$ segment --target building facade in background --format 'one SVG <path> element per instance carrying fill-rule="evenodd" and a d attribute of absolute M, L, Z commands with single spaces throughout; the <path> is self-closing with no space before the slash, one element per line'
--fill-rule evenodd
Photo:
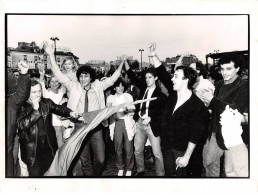
<path fill-rule="evenodd" d="M 165 66 L 168 71 L 173 70 L 175 66 L 176 63 L 180 57 L 180 55 L 177 55 L 177 56 L 169 58 L 170 57 L 167 57 L 164 63 Z M 183 59 L 183 60 L 182 64 L 186 66 L 188 66 L 192 63 L 195 62 L 200 61 L 195 55 L 191 54 L 189 56 L 185 56 Z"/>
<path fill-rule="evenodd" d="M 13 69 L 18 69 L 18 62 L 22 60 L 27 62 L 30 67 L 30 69 L 38 69 L 38 63 L 40 62 L 45 65 L 45 68 L 49 73 L 51 64 L 50 65 L 50 60 L 48 55 L 44 54 L 44 49 L 43 49 L 36 45 L 34 41 L 30 43 L 22 42 L 18 42 L 18 46 L 19 47 L 15 48 L 8 47 L 7 54 L 7 67 Z M 56 60 L 58 65 L 61 66 L 62 63 L 65 57 L 72 56 L 79 66 L 79 58 L 76 56 L 66 48 L 65 49 L 65 50 L 60 49 L 56 51 Z"/>

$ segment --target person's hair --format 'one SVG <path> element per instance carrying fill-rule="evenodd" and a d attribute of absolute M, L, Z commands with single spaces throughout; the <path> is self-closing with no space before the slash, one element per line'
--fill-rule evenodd
<path fill-rule="evenodd" d="M 243 56 L 235 54 L 236 53 L 226 53 L 228 54 L 223 54 L 219 60 L 218 63 L 219 68 L 221 69 L 221 65 L 226 64 L 233 62 L 234 63 L 234 67 L 237 68 L 239 67 L 239 70 L 237 74 L 239 74 L 240 76 L 242 69 L 243 64 L 244 66 L 244 60 Z"/>
<path fill-rule="evenodd" d="M 124 86 L 124 93 L 127 89 L 127 85 L 125 81 L 124 81 L 120 76 L 114 84 L 113 87 L 114 89 L 120 85 L 121 82 L 122 86 Z"/>
<path fill-rule="evenodd" d="M 93 70 L 90 66 L 84 65 L 82 66 L 80 66 L 76 73 L 76 76 L 79 82 L 79 78 L 81 74 L 90 74 L 91 82 L 94 82 L 96 78 L 96 74 L 94 68 Z"/>
<path fill-rule="evenodd" d="M 219 72 L 219 67 L 214 65 L 212 67 L 211 65 L 209 72 L 209 77 L 210 75 L 211 79 L 215 80 L 213 81 L 216 82 L 224 78 L 222 76 Z"/>
<path fill-rule="evenodd" d="M 39 84 L 41 88 L 41 85 L 37 80 L 33 79 L 31 79 L 31 87 L 35 86 Z"/>
<path fill-rule="evenodd" d="M 152 74 L 154 77 L 157 77 L 157 73 L 155 69 L 156 68 L 149 68 L 144 71 L 144 76 L 148 73 Z"/>
<path fill-rule="evenodd" d="M 30 74 L 30 78 L 40 78 L 40 75 L 38 71 L 34 71 Z"/>
<path fill-rule="evenodd" d="M 14 71 L 13 69 L 13 73 L 19 73 L 20 74 L 19 70 L 15 69 Z"/>
<path fill-rule="evenodd" d="M 188 66 L 179 66 L 175 69 L 178 70 L 182 70 L 184 75 L 183 79 L 188 79 L 188 86 L 187 84 L 188 89 L 192 90 L 197 78 L 197 74 L 195 70 L 192 68 Z"/>
<path fill-rule="evenodd" d="M 71 69 L 75 72 L 78 68 L 78 66 L 76 62 L 72 56 L 69 56 L 65 58 L 62 63 L 60 68 L 63 73 L 66 73 L 66 71 L 64 67 L 65 62 L 69 60 L 71 60 L 73 65 L 75 66 Z"/>
<path fill-rule="evenodd" d="M 207 73 L 204 66 L 201 62 L 197 61 L 193 63 L 197 64 L 196 65 L 196 70 L 199 70 L 200 72 L 199 71 L 198 76 L 203 76 L 204 79 L 207 79 Z"/>

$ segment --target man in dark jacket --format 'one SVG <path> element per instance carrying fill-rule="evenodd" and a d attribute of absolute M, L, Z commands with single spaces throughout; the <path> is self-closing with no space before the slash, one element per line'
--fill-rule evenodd
<path fill-rule="evenodd" d="M 8 76 L 7 85 L 8 83 L 7 92 L 7 133 L 6 131 L 7 137 L 7 146 L 6 148 L 7 152 L 6 171 L 6 175 L 7 177 L 11 177 L 15 176 L 15 172 L 14 166 L 15 168 L 14 158 L 13 154 L 14 140 L 16 133 L 16 120 L 17 112 L 24 103 L 28 99 L 30 92 L 30 78 L 27 73 L 29 68 L 29 65 L 22 61 L 18 63 L 18 66 L 20 70 L 20 75 L 17 81 L 11 70 L 9 71 L 8 72 Z"/>
<path fill-rule="evenodd" d="M 163 118 L 164 120 L 162 124 L 164 124 L 161 135 L 161 141 L 162 145 L 165 169 L 166 176 L 174 176 L 187 177 L 187 166 L 195 148 L 200 142 L 205 130 L 205 121 L 208 120 L 209 113 L 203 103 L 192 91 L 197 76 L 195 71 L 191 68 L 186 66 L 180 66 L 176 68 L 172 81 L 170 75 L 160 61 L 155 51 L 156 46 L 153 43 L 150 48 L 153 56 L 154 65 L 161 81 L 167 89 L 169 94 L 166 105 L 164 109 Z M 200 161 L 202 160 L 195 157 L 195 160 Z"/>
<path fill-rule="evenodd" d="M 134 118 L 136 122 L 136 132 L 134 140 L 135 152 L 135 156 L 137 167 L 137 172 L 133 175 L 139 177 L 144 176 L 145 169 L 144 162 L 144 147 L 148 137 L 150 141 L 155 158 L 155 164 L 156 172 L 157 176 L 164 176 L 165 173 L 164 168 L 163 156 L 161 150 L 160 140 L 161 118 L 161 114 L 165 104 L 166 100 L 166 95 L 156 86 L 156 82 L 158 78 L 156 72 L 154 68 L 150 68 L 146 70 L 145 75 L 145 82 L 137 78 L 130 68 L 127 62 L 125 63 L 126 72 L 128 76 L 132 81 L 140 90 L 139 100 L 144 99 L 148 99 L 153 97 L 157 97 L 157 99 L 146 103 L 147 104 L 143 103 L 137 106 L 136 107 Z"/>
<path fill-rule="evenodd" d="M 240 74 L 241 68 L 244 62 L 242 57 L 234 54 L 225 54 L 219 59 L 218 63 L 223 79 L 215 84 L 215 89 L 214 94 L 210 91 L 198 91 L 201 98 L 209 107 L 208 108 L 212 110 L 212 114 L 211 121 L 209 129 L 210 135 L 204 147 L 203 155 L 204 165 L 206 172 L 206 176 L 211 177 L 220 177 L 220 159 L 223 154 L 225 154 L 225 171 L 227 177 L 233 177 L 237 176 L 238 171 L 232 164 L 232 157 L 231 155 L 225 146 L 221 131 L 220 116 L 225 109 L 227 104 L 233 109 L 237 109 L 242 115 L 248 107 L 248 100 L 249 96 L 248 89 L 248 83 L 237 75 Z"/>
<path fill-rule="evenodd" d="M 55 155 L 55 153 L 58 147 L 55 132 L 51 122 L 52 120 L 52 113 L 65 117 L 79 118 L 79 114 L 71 111 L 71 109 L 56 104 L 51 100 L 42 98 L 42 92 L 41 85 L 35 80 L 31 80 L 31 90 L 29 99 L 19 111 L 17 115 L 17 124 L 18 128 L 20 145 L 21 153 L 21 157 L 22 161 L 26 164 L 28 168 L 29 176 L 43 176 L 50 166 Z"/>

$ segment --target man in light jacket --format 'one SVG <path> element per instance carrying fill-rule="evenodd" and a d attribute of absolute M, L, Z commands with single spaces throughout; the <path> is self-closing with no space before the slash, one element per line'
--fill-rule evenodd
<path fill-rule="evenodd" d="M 123 59 L 120 65 L 110 78 L 109 77 L 102 81 L 95 79 L 96 75 L 94 69 L 88 66 L 81 66 L 77 71 L 76 75 L 78 80 L 76 81 L 72 81 L 65 75 L 61 72 L 55 60 L 54 51 L 54 47 L 44 43 L 45 51 L 49 55 L 51 63 L 52 64 L 51 69 L 54 75 L 60 83 L 66 87 L 70 94 L 67 106 L 70 109 L 79 113 L 89 112 L 105 108 L 105 103 L 104 90 L 113 85 L 120 75 L 124 61 Z M 76 166 L 81 163 L 81 168 L 84 176 L 101 176 L 104 164 L 105 156 L 105 147 L 102 132 L 102 128 L 100 124 L 88 134 L 85 139 L 81 147 L 81 151 L 79 151 L 80 158 Z M 90 146 L 93 150 L 95 162 L 94 166 L 91 165 L 91 161 Z M 75 131 L 79 129 L 83 124 L 75 123 Z"/>

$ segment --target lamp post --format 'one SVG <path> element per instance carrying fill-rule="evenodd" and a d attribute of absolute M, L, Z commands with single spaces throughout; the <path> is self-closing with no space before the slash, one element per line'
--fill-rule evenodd
<path fill-rule="evenodd" d="M 55 53 L 54 51 L 55 59 L 56 60 L 57 60 L 56 57 L 56 41 L 59 41 L 59 38 L 57 37 L 51 37 L 50 40 L 54 41 Z"/>
<path fill-rule="evenodd" d="M 141 70 L 142 68 L 142 51 L 143 53 L 144 49 L 139 49 L 139 50 L 141 53 Z"/>

